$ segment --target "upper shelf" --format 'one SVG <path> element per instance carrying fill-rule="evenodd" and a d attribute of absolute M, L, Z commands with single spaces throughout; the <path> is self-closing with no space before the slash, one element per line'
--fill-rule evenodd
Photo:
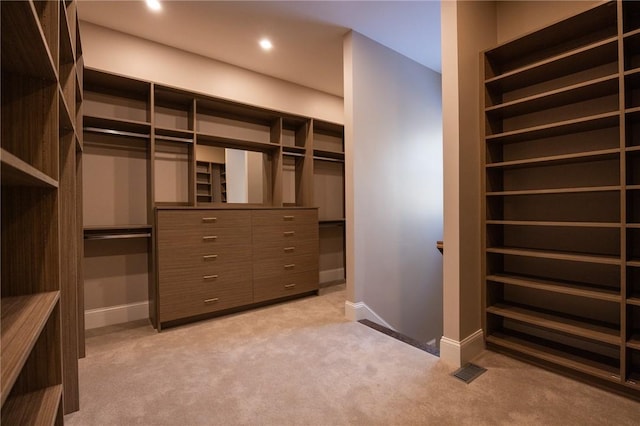
<path fill-rule="evenodd" d="M 543 29 L 503 44 L 486 52 L 488 60 L 488 77 L 499 75 L 520 68 L 529 64 L 570 52 L 595 42 L 612 37 L 617 36 L 617 10 L 615 1 L 609 1 L 572 17 L 548 26 Z"/>
<path fill-rule="evenodd" d="M 52 81 L 57 81 L 57 76 L 55 62 L 52 54 L 48 47 L 46 37 L 39 22 L 37 13 L 32 1 L 16 1 L 10 2 L 2 1 L 0 14 L 3 37 L 1 41 L 1 60 L 3 72 L 6 70 Z M 13 43 L 17 42 L 21 44 L 18 49 Z M 30 52 L 25 56 L 23 52 Z"/>

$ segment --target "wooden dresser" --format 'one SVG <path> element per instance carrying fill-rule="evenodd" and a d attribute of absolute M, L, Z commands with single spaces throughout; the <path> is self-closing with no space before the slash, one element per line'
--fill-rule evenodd
<path fill-rule="evenodd" d="M 155 326 L 160 330 L 163 324 L 269 301 L 317 291 L 319 283 L 318 253 L 319 249 L 317 208 L 214 209 L 210 208 L 157 208 L 156 213 L 156 248 L 157 274 L 155 294 L 150 295 Z"/>

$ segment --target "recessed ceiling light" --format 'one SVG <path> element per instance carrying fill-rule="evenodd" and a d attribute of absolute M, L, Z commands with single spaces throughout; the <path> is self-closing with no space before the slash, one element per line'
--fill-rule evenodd
<path fill-rule="evenodd" d="M 263 50 L 271 50 L 273 46 L 270 40 L 265 38 L 264 38 L 259 41 L 259 43 L 260 45 Z"/>
<path fill-rule="evenodd" d="M 159 11 L 163 8 L 162 7 L 160 3 L 159 0 L 146 0 L 146 3 L 149 8 L 154 11 Z"/>

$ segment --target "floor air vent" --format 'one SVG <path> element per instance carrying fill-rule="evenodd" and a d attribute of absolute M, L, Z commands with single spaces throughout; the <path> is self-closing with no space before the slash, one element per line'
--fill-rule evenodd
<path fill-rule="evenodd" d="M 485 372 L 487 371 L 486 369 L 477 365 L 469 363 L 454 372 L 453 376 L 463 381 L 468 384 Z"/>

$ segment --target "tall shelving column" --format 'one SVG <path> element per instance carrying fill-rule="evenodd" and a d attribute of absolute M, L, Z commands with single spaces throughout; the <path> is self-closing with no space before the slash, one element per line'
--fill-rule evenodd
<path fill-rule="evenodd" d="M 77 42 L 75 5 L 73 1 L 1 2 L 2 78 L 2 134 L 0 156 L 2 175 L 2 235 L 1 334 L 2 406 L 1 423 L 6 424 L 63 424 L 63 412 L 78 410 L 77 355 L 77 316 L 76 199 L 75 161 L 76 141 L 75 116 L 76 99 L 75 52 Z"/>
<path fill-rule="evenodd" d="M 633 203 L 627 200 L 635 167 L 626 143 L 624 103 L 629 101 L 629 89 L 623 90 L 625 78 L 622 71 L 621 18 L 623 4 L 610 1 L 599 5 L 583 13 L 485 52 L 484 81 L 485 97 L 483 147 L 483 265 L 484 331 L 488 346 L 598 384 L 637 396 L 637 388 L 628 380 L 629 372 L 637 368 L 637 359 L 627 356 L 636 342 L 627 336 L 637 328 L 628 296 L 634 284 L 627 275 L 634 249 L 634 231 L 628 225 Z"/>
<path fill-rule="evenodd" d="M 622 348 L 623 370 L 627 385 L 640 390 L 640 4 L 633 2 L 622 2 L 618 7 L 622 17 L 620 26 L 621 30 L 621 54 L 624 59 L 620 65 L 622 75 L 621 82 L 622 107 L 624 112 L 622 124 L 625 130 L 622 140 L 622 151 L 621 176 L 624 189 L 625 207 L 623 211 L 625 220 L 623 224 L 627 250 L 624 263 L 625 288 L 622 313 L 625 317 L 626 328 L 623 335 L 625 343 Z"/>

